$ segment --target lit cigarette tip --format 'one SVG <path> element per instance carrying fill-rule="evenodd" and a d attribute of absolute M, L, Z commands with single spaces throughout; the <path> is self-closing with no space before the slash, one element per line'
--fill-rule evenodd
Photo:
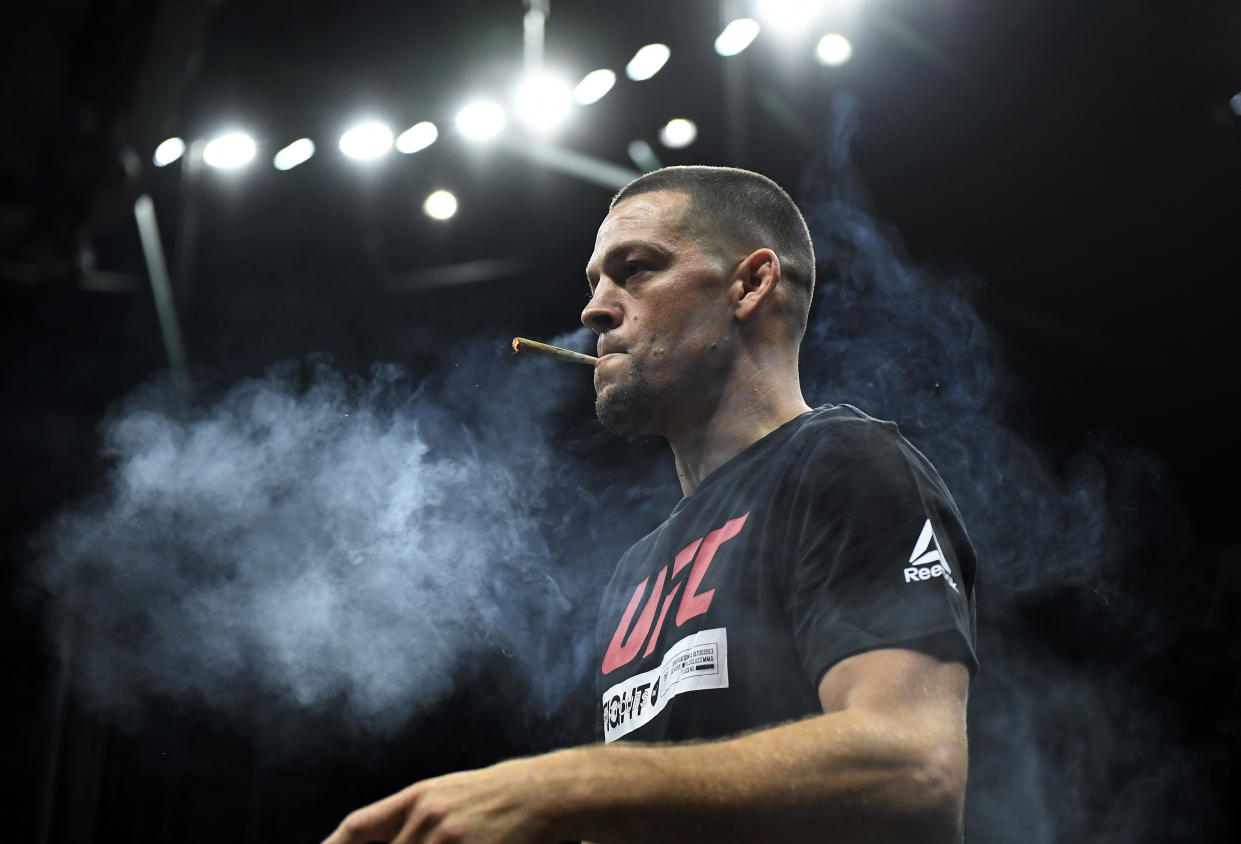
<path fill-rule="evenodd" d="M 589 365 L 593 365 L 599 360 L 595 357 L 523 338 L 518 337 L 513 339 L 512 346 L 514 351 L 549 357 L 562 361 Z"/>

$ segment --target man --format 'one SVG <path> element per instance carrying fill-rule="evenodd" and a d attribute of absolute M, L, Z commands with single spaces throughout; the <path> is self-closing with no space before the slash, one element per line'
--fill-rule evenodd
<path fill-rule="evenodd" d="M 950 842 L 959 839 L 967 767 L 965 707 L 973 656 L 973 556 L 955 507 L 934 470 L 894 429 L 849 407 L 808 408 L 799 389 L 797 356 L 813 289 L 814 257 L 805 223 L 788 195 L 764 176 L 735 169 L 691 167 L 649 173 L 620 191 L 601 227 L 586 271 L 592 293 L 581 320 L 598 334 L 597 414 L 614 432 L 663 436 L 671 444 L 684 496 L 666 523 L 627 552 L 605 594 L 599 624 L 601 715 L 605 742 L 424 781 L 350 815 L 325 844 L 371 841 L 553 842 L 574 837 L 599 842 L 779 841 Z"/>

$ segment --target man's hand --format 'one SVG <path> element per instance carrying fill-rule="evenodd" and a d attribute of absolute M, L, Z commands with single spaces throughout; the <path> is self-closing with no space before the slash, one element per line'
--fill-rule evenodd
<path fill-rule="evenodd" d="M 361 844 L 378 841 L 400 844 L 455 842 L 459 844 L 542 844 L 559 840 L 553 832 L 551 809 L 555 788 L 543 775 L 545 756 L 506 762 L 486 768 L 452 774 L 419 782 L 382 800 L 352 812 L 323 844 Z"/>

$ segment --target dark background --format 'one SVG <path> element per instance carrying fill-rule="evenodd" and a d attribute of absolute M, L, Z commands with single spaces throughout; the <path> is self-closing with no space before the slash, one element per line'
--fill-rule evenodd
<path fill-rule="evenodd" d="M 439 363 L 436 341 L 493 335 L 549 337 L 574 327 L 585 293 L 581 272 L 610 191 L 534 165 L 506 150 L 467 148 L 449 129 L 458 98 L 468 90 L 501 90 L 520 63 L 522 5 L 513 0 L 468 3 L 66 2 L 31 9 L 4 33 L 5 122 L 0 129 L 0 255 L 4 588 L 17 596 L 32 562 L 25 539 L 59 509 L 91 490 L 101 471 L 96 428 L 108 408 L 167 364 L 131 211 L 134 198 L 150 193 L 160 217 L 191 365 L 224 384 L 287 358 L 325 351 L 348 373 L 386 359 L 429 370 Z M 1241 545 L 1235 540 L 1241 495 L 1233 420 L 1237 404 L 1238 243 L 1241 230 L 1241 119 L 1228 104 L 1241 90 L 1241 9 L 1229 2 L 866 2 L 849 30 L 856 54 L 843 68 L 822 68 L 807 56 L 812 39 L 785 47 L 765 31 L 745 54 L 724 60 L 710 49 L 724 15 L 717 3 L 557 2 L 547 24 L 548 61 L 581 72 L 604 66 L 619 70 L 637 47 L 658 39 L 673 48 L 671 62 L 650 82 L 627 82 L 581 114 L 558 143 L 626 167 L 629 141 L 646 138 L 666 163 L 728 163 L 760 170 L 796 191 L 819 143 L 834 93 L 850 91 L 859 103 L 862 128 L 852 148 L 878 214 L 899 232 L 915 262 L 974 278 L 971 300 L 995 335 L 1013 386 L 1010 419 L 1056 463 L 1101 435 L 1151 456 L 1159 467 L 1158 501 L 1170 527 L 1132 557 L 1129 597 L 1159 605 L 1176 595 L 1176 640 L 1143 667 L 1176 728 L 1167 733 L 1203 763 L 1192 788 L 1218 790 L 1220 810 L 1198 824 L 1191 816 L 1142 840 L 1225 840 L 1232 825 L 1224 799 L 1236 782 Z M 25 597 L 6 613 L 9 808 L 4 838 L 15 841 L 311 841 L 347 810 L 421 776 L 582 739 L 574 730 L 524 732 L 463 692 L 412 726 L 400 741 L 346 741 L 311 758 L 234 734 L 210 713 L 171 703 L 139 731 L 120 729 L 78 702 L 40 618 L 40 600 Z M 259 158 L 239 174 L 151 167 L 151 151 L 165 136 L 206 137 L 233 122 L 259 139 Z M 361 166 L 338 155 L 333 138 L 361 114 L 384 114 L 398 130 L 424 118 L 441 126 L 441 141 L 425 151 Z M 412 289 L 401 282 L 431 267 L 509 258 L 492 278 Z M 272 151 L 303 135 L 316 139 L 318 155 L 289 173 L 268 166 Z M 698 121 L 699 141 L 683 151 L 658 147 L 657 128 L 675 115 Z M 421 199 L 445 184 L 458 194 L 462 210 L 445 224 L 423 216 Z M 1041 608 L 1049 649 L 1073 650 L 1053 608 Z"/>

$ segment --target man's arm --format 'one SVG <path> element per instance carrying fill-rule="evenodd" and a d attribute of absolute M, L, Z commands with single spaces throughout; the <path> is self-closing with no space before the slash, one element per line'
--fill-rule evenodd
<path fill-rule="evenodd" d="M 825 675 L 818 690 L 825 714 L 722 741 L 669 745 L 612 744 L 576 748 L 424 781 L 350 815 L 324 844 L 357 844 L 377 840 L 397 842 L 551 842 L 574 837 L 599 842 L 779 841 L 806 838 L 836 842 L 953 842 L 963 809 L 967 762 L 965 712 L 969 673 L 961 663 L 910 650 L 885 648 L 844 659 Z"/>

